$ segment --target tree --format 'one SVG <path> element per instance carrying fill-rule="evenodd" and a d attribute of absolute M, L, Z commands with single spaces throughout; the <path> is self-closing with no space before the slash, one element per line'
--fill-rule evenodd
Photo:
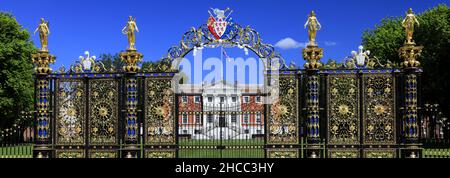
<path fill-rule="evenodd" d="M 124 64 L 121 60 L 119 55 L 117 54 L 113 55 L 111 54 L 101 54 L 99 57 L 99 61 L 103 63 L 104 64 L 106 69 L 109 70 L 113 68 L 114 68 L 115 71 L 122 71 Z"/>
<path fill-rule="evenodd" d="M 424 102 L 440 104 L 442 109 L 449 115 L 450 103 L 450 73 L 448 70 L 450 66 L 450 8 L 446 5 L 442 4 L 417 15 L 420 26 L 416 28 L 413 38 L 417 45 L 425 46 L 419 60 L 424 70 L 422 77 L 422 84 L 423 92 L 422 97 Z M 372 52 L 372 55 L 376 56 L 384 63 L 388 60 L 398 63 L 402 61 L 398 54 L 398 50 L 403 44 L 405 40 L 404 30 L 401 25 L 402 17 L 390 17 L 382 20 L 381 24 L 376 25 L 375 29 L 365 31 L 362 36 L 363 44 L 366 48 Z"/>
<path fill-rule="evenodd" d="M 20 116 L 21 111 L 28 111 L 32 109 L 33 105 L 34 86 L 33 73 L 33 64 L 31 59 L 31 55 L 36 49 L 31 41 L 29 32 L 22 27 L 11 14 L 4 13 L 0 12 L 0 112 L 0 129 L 9 126 L 15 122 Z"/>

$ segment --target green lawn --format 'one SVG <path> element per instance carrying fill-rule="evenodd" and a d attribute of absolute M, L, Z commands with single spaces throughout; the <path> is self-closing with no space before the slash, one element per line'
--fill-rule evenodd
<path fill-rule="evenodd" d="M 263 146 L 264 146 L 264 139 L 239 140 L 196 140 L 180 139 L 179 142 L 180 148 L 177 155 L 181 158 L 264 158 L 265 154 Z M 216 149 L 215 146 L 224 146 L 228 148 L 222 149 Z"/>
<path fill-rule="evenodd" d="M 32 153 L 33 145 L 31 144 L 23 144 L 25 145 L 0 147 L 0 158 L 32 158 Z"/>

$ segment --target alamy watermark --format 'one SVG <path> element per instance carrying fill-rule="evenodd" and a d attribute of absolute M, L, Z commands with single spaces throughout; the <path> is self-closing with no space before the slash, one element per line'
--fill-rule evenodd
<path fill-rule="evenodd" d="M 232 93 L 236 91 L 243 91 L 257 94 L 263 96 L 263 102 L 266 104 L 271 104 L 277 100 L 279 95 L 279 65 L 279 59 L 270 59 L 247 57 L 240 57 L 232 58 L 227 56 L 224 58 L 222 54 L 218 57 L 209 57 L 203 60 L 203 50 L 194 49 L 192 61 L 186 57 L 182 58 L 178 58 L 172 61 L 172 69 L 180 70 L 179 71 L 172 80 L 172 88 L 174 92 L 179 94 L 183 93 L 196 92 L 207 90 L 213 87 L 218 90 L 218 87 L 222 87 L 224 93 Z"/>

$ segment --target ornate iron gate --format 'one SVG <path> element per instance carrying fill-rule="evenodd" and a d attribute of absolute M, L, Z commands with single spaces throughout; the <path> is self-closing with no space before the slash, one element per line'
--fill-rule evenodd
<path fill-rule="evenodd" d="M 396 157 L 395 145 L 396 139 L 396 105 L 395 100 L 396 96 L 395 79 L 396 74 L 394 70 L 353 70 L 341 71 L 337 70 L 329 73 L 327 77 L 327 113 L 328 117 L 327 132 L 328 156 L 331 158 L 338 158 L 342 157 L 351 158 L 364 157 L 371 158 L 375 157 L 392 158 Z"/>
<path fill-rule="evenodd" d="M 374 70 L 376 61 L 360 48 L 360 52 L 340 67 L 335 63 L 324 67 L 320 62 L 324 50 L 315 43 L 315 30 L 310 31 L 310 43 L 303 50 L 303 57 L 307 60 L 304 71 L 294 66 L 288 69 L 282 58 L 271 45 L 262 43 L 258 33 L 249 27 L 243 28 L 238 24 L 229 22 L 227 31 L 220 36 L 211 32 L 211 24 L 205 24 L 197 29 L 193 28 L 184 35 L 180 45 L 170 48 L 168 54 L 154 70 L 142 72 L 137 64 L 143 57 L 134 47 L 134 30 L 129 35 L 130 47 L 119 55 L 125 64 L 122 72 L 107 70 L 88 56 L 68 71 L 63 70 L 53 73 L 49 66 L 56 58 L 50 54 L 46 45 L 31 57 L 36 65 L 36 142 L 33 157 L 81 158 L 124 157 L 130 158 L 221 157 L 315 158 L 320 157 L 340 158 L 345 157 L 373 157 L 392 158 L 397 156 L 414 158 L 421 155 L 419 119 L 420 93 L 420 63 L 416 60 L 423 47 L 417 46 L 409 39 L 398 52 L 404 60 L 400 68 L 386 65 Z M 220 45 L 250 49 L 265 62 L 266 71 L 266 85 L 278 84 L 278 88 L 271 88 L 270 92 L 231 96 L 222 94 L 210 96 L 203 92 L 188 95 L 176 92 L 173 78 L 178 71 L 172 71 L 169 66 L 193 50 L 205 47 L 216 47 Z M 317 21 L 312 12 L 309 21 Z M 129 25 L 136 25 L 131 17 Z"/>
<path fill-rule="evenodd" d="M 121 81 L 118 74 L 57 74 L 50 76 L 54 79 L 55 87 L 54 93 L 55 98 L 54 102 L 55 121 L 54 119 L 55 130 L 54 134 L 56 150 L 55 157 L 60 158 L 78 158 L 87 157 L 91 158 L 110 157 L 118 157 L 117 152 L 119 145 L 119 118 L 120 98 L 122 91 L 119 87 Z"/>

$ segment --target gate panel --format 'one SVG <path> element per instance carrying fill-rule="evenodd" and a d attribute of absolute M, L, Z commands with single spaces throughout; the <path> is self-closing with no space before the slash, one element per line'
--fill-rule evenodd
<path fill-rule="evenodd" d="M 85 84 L 82 79 L 61 79 L 57 80 L 56 103 L 56 119 L 55 123 L 56 133 L 55 140 L 57 145 L 69 145 L 67 146 L 84 145 L 85 143 L 85 123 L 86 115 L 85 117 L 86 104 L 85 99 L 86 95 Z"/>
<path fill-rule="evenodd" d="M 360 138 L 359 133 L 360 129 L 359 104 L 359 84 L 358 79 L 356 74 L 338 74 L 334 75 L 328 75 L 328 93 L 327 99 L 328 107 L 327 111 L 328 117 L 328 133 L 328 144 L 335 145 L 356 145 L 360 143 Z"/>
<path fill-rule="evenodd" d="M 360 128 L 359 85 L 359 79 L 356 73 L 352 74 L 329 74 L 327 82 L 327 129 L 327 142 L 329 146 L 328 157 L 333 158 L 355 158 L 359 157 L 359 152 L 358 150 L 360 142 Z"/>
<path fill-rule="evenodd" d="M 145 145 L 151 145 L 150 150 L 146 150 L 146 158 L 157 158 L 161 157 L 166 158 L 171 158 L 175 157 L 175 150 L 171 149 L 167 149 L 167 145 L 176 145 L 175 132 L 175 116 L 174 118 L 175 106 L 174 101 L 175 97 L 171 85 L 172 78 L 145 78 L 145 117 L 144 121 L 145 127 L 144 131 L 145 137 Z"/>
<path fill-rule="evenodd" d="M 89 145 L 98 145 L 102 146 L 107 145 L 117 145 L 118 127 L 118 102 L 119 104 L 118 96 L 119 92 L 118 85 L 118 81 L 114 79 L 93 79 L 89 81 L 89 93 L 88 97 L 89 103 L 89 123 L 88 127 L 89 133 Z"/>
<path fill-rule="evenodd" d="M 396 126 L 395 119 L 395 95 L 394 78 L 392 74 L 388 73 L 380 73 L 378 74 L 363 74 L 363 91 L 364 89 L 363 98 L 363 143 L 367 145 L 372 145 L 379 144 L 377 145 L 395 144 L 396 135 L 395 130 Z"/>
<path fill-rule="evenodd" d="M 267 155 L 269 158 L 276 157 L 298 157 L 298 149 L 292 147 L 299 144 L 299 138 L 298 97 L 299 92 L 298 89 L 298 78 L 295 72 L 295 73 L 279 75 L 279 90 L 274 90 L 270 92 L 273 97 L 278 95 L 278 99 L 275 100 L 272 105 L 268 107 L 269 122 L 267 124 L 267 143 L 269 146 L 267 151 Z M 292 149 L 285 149 L 284 146 L 290 147 Z M 276 148 L 281 146 L 282 149 Z"/>

